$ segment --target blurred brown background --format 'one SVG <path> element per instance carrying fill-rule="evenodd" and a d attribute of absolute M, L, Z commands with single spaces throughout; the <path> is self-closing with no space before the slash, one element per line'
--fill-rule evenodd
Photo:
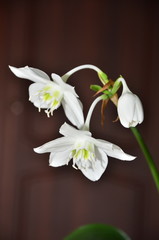
<path fill-rule="evenodd" d="M 71 166 L 56 168 L 48 167 L 48 154 L 39 155 L 33 152 L 33 148 L 60 136 L 58 131 L 63 122 L 68 121 L 65 117 L 62 108 L 55 112 L 54 117 L 48 119 L 44 113 L 40 113 L 28 100 L 28 87 L 31 82 L 14 76 L 8 69 L 8 65 L 19 67 L 27 65 L 43 70 L 49 74 L 53 72 L 62 75 L 72 68 L 82 64 L 90 63 L 97 66 L 107 73 L 109 77 L 115 80 L 120 74 L 126 79 L 131 90 L 141 97 L 145 111 L 145 121 L 139 128 L 145 139 L 159 168 L 158 126 L 159 120 L 158 110 L 159 64 L 159 1 L 140 1 L 82 0 L 78 1 L 50 0 L 40 1 L 18 0 L 16 1 L 0 1 L 0 95 L 1 99 L 0 104 L 0 152 L 1 156 L 0 163 L 0 240 L 43 240 L 48 239 L 61 240 L 70 232 L 81 225 L 91 223 L 103 223 L 113 225 L 124 230 L 134 240 L 159 239 L 159 197 L 146 162 L 138 147 L 138 146 L 129 129 L 124 129 L 119 122 L 111 123 L 116 117 L 116 110 L 113 105 L 109 104 L 105 114 L 106 119 L 104 129 L 100 124 L 100 103 L 95 110 L 91 123 L 91 129 L 95 137 L 110 141 L 122 147 L 124 151 L 137 156 L 137 160 L 130 162 L 123 162 L 109 157 L 109 166 L 99 182 L 92 182 L 85 178 L 80 171 L 74 170 Z M 89 89 L 90 84 L 98 83 L 96 73 L 90 70 L 82 70 L 71 77 L 69 82 L 74 85 L 84 104 L 84 112 L 86 113 L 93 99 L 93 94 Z"/>

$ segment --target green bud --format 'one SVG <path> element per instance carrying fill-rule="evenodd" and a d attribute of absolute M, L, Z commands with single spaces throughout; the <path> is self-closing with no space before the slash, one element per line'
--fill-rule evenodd
<path fill-rule="evenodd" d="M 111 92 L 113 96 L 116 92 L 117 92 L 121 85 L 121 83 L 122 82 L 118 81 L 118 79 L 117 79 L 114 84 Z"/>
<path fill-rule="evenodd" d="M 90 89 L 96 92 L 100 90 L 102 87 L 98 85 L 90 85 Z"/>
<path fill-rule="evenodd" d="M 104 85 L 109 82 L 108 76 L 103 72 L 101 71 L 99 72 L 98 73 L 99 78 Z"/>

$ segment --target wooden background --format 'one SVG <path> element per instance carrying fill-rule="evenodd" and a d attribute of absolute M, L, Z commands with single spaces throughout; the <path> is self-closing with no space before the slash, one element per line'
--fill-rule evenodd
<path fill-rule="evenodd" d="M 114 80 L 121 74 L 127 81 L 131 90 L 141 97 L 145 111 L 145 120 L 139 128 L 145 139 L 159 168 L 158 126 L 159 120 L 158 107 L 159 67 L 159 1 L 140 1 L 83 0 L 77 1 L 47 0 L 43 1 L 15 0 L 11 1 L 0 1 L 0 131 L 0 240 L 44 240 L 48 239 L 61 240 L 70 232 L 81 225 L 91 223 L 101 223 L 110 224 L 122 229 L 134 240 L 159 239 L 159 198 L 146 162 L 137 145 L 129 129 L 124 129 L 119 123 L 111 123 L 116 117 L 116 109 L 110 104 L 106 111 L 106 117 L 104 129 L 100 124 L 100 104 L 95 110 L 91 124 L 91 129 L 95 137 L 111 141 L 123 148 L 127 152 L 138 157 L 133 162 L 124 162 L 110 158 L 108 167 L 100 181 L 94 183 L 86 179 L 79 171 L 75 171 L 71 166 L 56 168 L 48 167 L 48 154 L 39 155 L 33 152 L 33 148 L 60 136 L 58 131 L 63 122 L 67 121 L 61 108 L 55 112 L 54 117 L 49 119 L 43 113 L 39 114 L 37 110 L 28 100 L 28 91 L 29 81 L 17 78 L 8 70 L 8 65 L 19 67 L 27 65 L 41 69 L 49 74 L 53 72 L 62 75 L 72 68 L 82 64 L 90 63 L 96 65 L 108 74 Z M 83 70 L 70 78 L 70 83 L 74 85 L 84 104 L 85 115 L 93 99 L 88 85 L 99 82 L 96 75 L 92 70 Z"/>

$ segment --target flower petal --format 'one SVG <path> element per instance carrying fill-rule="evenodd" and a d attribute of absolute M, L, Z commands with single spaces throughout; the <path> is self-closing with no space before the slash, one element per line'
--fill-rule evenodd
<path fill-rule="evenodd" d="M 64 90 L 69 92 L 76 96 L 77 98 L 78 96 L 75 91 L 74 89 L 75 88 L 70 85 L 64 82 L 62 78 L 58 75 L 54 73 L 52 73 L 51 76 L 54 82 L 61 86 Z"/>
<path fill-rule="evenodd" d="M 64 92 L 64 96 L 62 102 L 62 103 L 64 110 L 65 114 L 70 121 L 70 122 L 76 126 L 80 129 L 84 124 L 84 121 L 83 110 L 81 106 L 81 103 L 72 93 L 68 92 Z"/>
<path fill-rule="evenodd" d="M 82 135 L 90 136 L 92 135 L 89 131 L 85 131 L 76 129 L 68 124 L 66 123 L 64 123 L 61 127 L 59 131 L 60 133 L 66 137 L 76 137 L 76 136 L 78 137 Z"/>
<path fill-rule="evenodd" d="M 126 93 L 124 94 L 119 98 L 118 103 L 118 109 L 117 107 L 119 118 L 120 120 L 122 125 L 125 127 L 129 128 L 130 127 L 130 123 L 132 122 L 135 112 L 135 106 L 136 98 L 134 94 L 130 93 Z"/>
<path fill-rule="evenodd" d="M 143 107 L 141 101 L 137 95 L 135 95 L 136 99 L 136 111 L 137 119 L 138 123 L 142 123 L 144 119 L 144 114 Z"/>
<path fill-rule="evenodd" d="M 47 108 L 47 104 L 46 102 L 42 102 L 42 99 L 39 98 L 38 93 L 45 85 L 46 84 L 40 83 L 34 83 L 30 85 L 29 88 L 29 99 L 34 105 L 35 106 L 39 108 Z"/>
<path fill-rule="evenodd" d="M 98 148 L 103 150 L 108 156 L 116 158 L 122 160 L 133 160 L 137 157 L 135 157 L 126 153 L 118 146 L 114 144 L 101 139 L 95 139 L 91 141 L 95 142 L 94 143 Z"/>
<path fill-rule="evenodd" d="M 17 68 L 12 66 L 9 66 L 10 70 L 18 77 L 30 80 L 34 82 L 38 82 L 45 83 L 49 81 L 50 81 L 50 79 L 48 75 L 44 72 L 38 69 L 29 67 L 27 66 L 21 68 Z"/>
<path fill-rule="evenodd" d="M 56 139 L 45 144 L 39 147 L 35 148 L 34 147 L 34 151 L 38 153 L 55 152 L 60 152 L 64 151 L 72 146 L 74 142 L 74 139 L 67 137 L 62 137 L 57 139 Z"/>
<path fill-rule="evenodd" d="M 67 150 L 60 152 L 52 152 L 50 155 L 49 161 L 49 165 L 53 167 L 57 167 L 65 165 L 67 165 L 69 161 L 69 156 L 71 149 L 72 148 L 68 148 Z"/>
<path fill-rule="evenodd" d="M 108 163 L 108 159 L 106 154 L 100 149 L 96 148 L 95 154 L 96 152 L 96 158 L 92 168 L 82 168 L 80 169 L 85 176 L 90 180 L 92 181 L 96 181 L 100 179 L 100 178 L 104 172 L 106 168 Z"/>
<path fill-rule="evenodd" d="M 113 146 L 113 144 L 112 143 L 105 140 L 99 139 L 97 139 L 91 138 L 92 141 L 95 145 L 101 149 L 107 149 L 111 150 Z"/>
<path fill-rule="evenodd" d="M 112 144 L 112 148 L 111 150 L 106 148 L 102 148 L 102 149 L 108 156 L 119 159 L 120 160 L 126 160 L 130 161 L 135 159 L 137 157 L 128 154 L 124 152 L 121 148 L 114 144 Z"/>

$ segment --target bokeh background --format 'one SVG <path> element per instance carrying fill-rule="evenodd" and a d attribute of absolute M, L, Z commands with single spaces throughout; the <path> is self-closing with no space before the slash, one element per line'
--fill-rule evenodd
<path fill-rule="evenodd" d="M 0 123 L 0 226 L 0 240 L 41 240 L 48 239 L 61 240 L 69 233 L 79 226 L 90 223 L 103 223 L 115 226 L 122 229 L 134 240 L 159 239 L 159 197 L 146 162 L 130 130 L 122 127 L 119 122 L 113 123 L 117 116 L 115 107 L 110 103 L 105 112 L 105 125 L 101 128 L 100 121 L 100 104 L 95 109 L 91 123 L 91 130 L 94 137 L 113 142 L 132 155 L 136 155 L 137 159 L 131 162 L 123 162 L 116 159 L 109 158 L 109 164 L 106 171 L 98 182 L 92 182 L 85 178 L 80 171 L 74 170 L 71 165 L 58 168 L 52 168 L 48 166 L 48 154 L 39 155 L 33 152 L 33 148 L 60 136 L 58 132 L 61 125 L 66 121 L 62 108 L 55 112 L 54 116 L 48 120 L 44 112 L 38 113 L 37 109 L 28 101 L 28 89 L 30 81 L 15 77 L 9 69 L 8 65 L 19 67 L 27 65 L 40 69 L 50 74 L 54 72 L 60 75 L 79 65 L 89 63 L 97 66 L 107 73 L 110 78 L 114 80 L 121 74 L 127 81 L 131 90 L 139 96 L 143 103 L 145 112 L 145 121 L 139 127 L 159 169 L 158 125 L 159 121 L 158 107 L 159 69 L 159 2 L 151 0 L 114 1 L 108 0 L 82 0 L 78 1 L 68 0 L 23 0 L 11 1 L 0 1 Z M 70 78 L 69 83 L 74 85 L 84 105 L 84 113 L 86 114 L 93 99 L 89 85 L 99 83 L 96 73 L 90 70 L 83 70 L 76 73 Z"/>

